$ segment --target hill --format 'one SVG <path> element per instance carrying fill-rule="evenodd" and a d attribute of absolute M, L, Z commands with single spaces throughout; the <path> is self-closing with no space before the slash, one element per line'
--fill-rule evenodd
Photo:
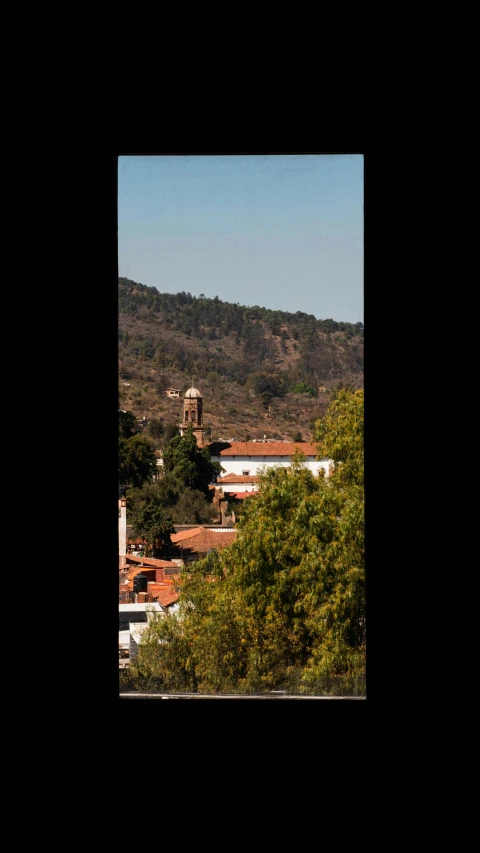
<path fill-rule="evenodd" d="M 118 299 L 119 408 L 133 411 L 137 418 L 157 425 L 156 442 L 160 448 L 168 425 L 179 423 L 182 419 L 184 391 L 194 383 L 203 395 L 204 421 L 208 438 L 243 440 L 262 437 L 293 440 L 300 433 L 303 440 L 311 440 L 313 422 L 326 412 L 331 388 L 349 386 L 363 389 L 364 324 L 352 324 L 331 319 L 321 320 L 302 312 L 291 313 L 254 306 L 250 307 L 186 293 L 162 294 L 157 289 L 119 277 Z M 172 399 L 165 394 L 167 388 L 178 388 L 181 397 Z"/>

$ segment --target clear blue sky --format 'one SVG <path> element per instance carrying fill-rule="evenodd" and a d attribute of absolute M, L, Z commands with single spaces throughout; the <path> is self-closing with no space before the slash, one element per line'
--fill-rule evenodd
<path fill-rule="evenodd" d="M 118 158 L 118 274 L 166 293 L 186 292 L 245 305 L 312 314 L 317 318 L 355 323 L 364 321 L 363 304 L 363 154 L 305 154 L 253 155 L 127 155 Z"/>

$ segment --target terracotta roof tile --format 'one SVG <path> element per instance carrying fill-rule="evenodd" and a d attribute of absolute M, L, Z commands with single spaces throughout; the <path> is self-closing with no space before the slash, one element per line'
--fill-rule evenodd
<path fill-rule="evenodd" d="M 179 596 L 179 592 L 177 592 L 171 588 L 164 588 L 154 593 L 159 602 L 162 606 L 166 607 L 174 603 L 178 600 Z"/>
<path fill-rule="evenodd" d="M 148 593 L 158 600 L 162 606 L 168 606 L 176 601 L 180 594 L 174 590 L 171 585 L 166 586 L 162 584 L 152 583 L 148 583 Z"/>
<path fill-rule="evenodd" d="M 183 548 L 183 552 L 187 550 L 193 553 L 207 553 L 209 549 L 213 548 L 218 550 L 231 545 L 235 540 L 237 533 L 237 529 L 226 529 L 223 531 L 216 531 L 201 528 L 194 536 L 189 536 L 186 541 L 177 540 L 177 545 Z"/>
<path fill-rule="evenodd" d="M 312 456 L 317 457 L 318 451 L 315 445 L 307 442 L 258 441 L 259 442 L 227 442 L 225 443 L 217 442 L 210 444 L 210 451 L 212 456 L 218 456 L 222 457 L 231 456 L 292 456 L 298 448 L 301 451 L 307 456 Z"/>
<path fill-rule="evenodd" d="M 174 534 L 171 534 L 170 538 L 173 543 L 177 543 L 184 540 L 197 535 L 205 529 L 202 527 L 197 527 Z"/>
<path fill-rule="evenodd" d="M 222 477 L 217 479 L 217 484 L 228 483 L 258 483 L 259 481 L 258 476 L 252 475 L 227 474 Z"/>
<path fill-rule="evenodd" d="M 154 558 L 138 557 L 131 555 L 127 555 L 127 560 L 134 563 L 138 565 L 142 564 L 146 567 L 151 567 L 160 568 L 164 567 L 175 568 L 176 564 L 170 561 L 163 560 Z M 172 537 L 171 537 L 173 542 L 173 535 Z"/>

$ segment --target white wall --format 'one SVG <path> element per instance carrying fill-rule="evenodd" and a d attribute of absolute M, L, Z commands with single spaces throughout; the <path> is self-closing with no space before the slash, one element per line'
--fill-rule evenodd
<path fill-rule="evenodd" d="M 249 471 L 250 476 L 256 475 L 265 467 L 272 467 L 274 466 L 291 467 L 291 457 L 271 456 L 265 458 L 262 456 L 256 456 L 249 459 L 248 456 L 212 456 L 212 461 L 218 461 L 225 470 L 220 476 L 225 476 L 225 474 L 241 474 L 245 471 Z M 316 460 L 312 457 L 306 457 L 306 467 L 316 475 L 321 467 L 327 474 L 331 463 L 329 459 Z M 235 484 L 235 491 L 247 491 L 247 484 Z"/>
<path fill-rule="evenodd" d="M 126 506 L 121 507 L 121 501 L 119 501 L 119 556 L 126 556 L 127 551 L 126 520 Z"/>
<path fill-rule="evenodd" d="M 221 483 L 217 482 L 215 487 L 221 487 L 225 495 L 231 492 L 249 492 L 258 491 L 259 487 L 259 483 Z M 228 472 L 231 473 L 237 473 L 235 472 Z"/>

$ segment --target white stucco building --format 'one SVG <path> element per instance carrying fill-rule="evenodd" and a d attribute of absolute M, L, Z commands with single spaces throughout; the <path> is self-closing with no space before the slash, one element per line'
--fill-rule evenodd
<path fill-rule="evenodd" d="M 126 499 L 123 495 L 118 502 L 119 524 L 119 557 L 125 557 L 127 552 L 126 519 Z"/>
<path fill-rule="evenodd" d="M 325 459 L 317 460 L 317 450 L 315 446 L 307 442 L 299 442 L 260 440 L 245 442 L 215 442 L 210 444 L 211 459 L 221 464 L 225 471 L 218 480 L 218 485 L 222 485 L 224 491 L 234 491 L 227 475 L 237 475 L 242 477 L 242 489 L 247 491 L 254 490 L 258 487 L 254 479 L 265 468 L 282 466 L 291 467 L 293 454 L 298 450 L 304 454 L 306 466 L 316 476 L 322 467 L 327 475 L 333 460 Z"/>
<path fill-rule="evenodd" d="M 125 604 L 119 604 L 119 656 L 122 658 L 134 659 L 138 654 L 138 648 L 142 641 L 142 635 L 147 628 L 154 617 L 164 615 L 168 609 L 171 612 L 178 612 L 178 604 L 176 603 L 167 608 L 163 606 L 158 602 L 135 604 L 131 603 Z"/>
<path fill-rule="evenodd" d="M 217 478 L 216 487 L 222 489 L 224 494 L 235 493 L 239 492 L 244 493 L 256 492 L 259 488 L 259 484 L 258 477 L 254 475 L 241 475 L 234 473 L 229 473 Z"/>

